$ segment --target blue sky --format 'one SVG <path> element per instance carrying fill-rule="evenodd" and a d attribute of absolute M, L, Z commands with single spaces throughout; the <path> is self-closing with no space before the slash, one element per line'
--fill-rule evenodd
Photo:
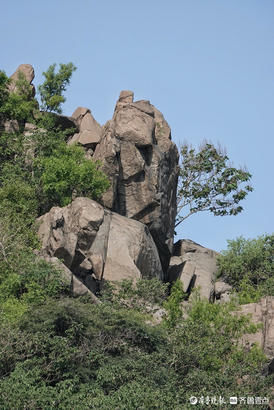
<path fill-rule="evenodd" d="M 134 91 L 136 99 L 147 99 L 162 111 L 172 130 L 172 138 L 177 144 L 186 140 L 196 146 L 205 138 L 224 147 L 235 166 L 245 165 L 252 174 L 254 190 L 244 202 L 244 212 L 236 217 L 215 217 L 205 213 L 194 215 L 184 222 L 177 231 L 177 238 L 188 238 L 219 251 L 226 248 L 226 240 L 242 235 L 247 238 L 273 232 L 273 204 L 274 200 L 273 183 L 274 123 L 273 119 L 274 95 L 274 1 L 269 0 L 141 0 L 134 2 L 123 0 L 72 0 L 49 0 L 45 2 L 34 0 L 11 0 L 3 2 L 1 9 L 0 44 L 0 67 L 10 76 L 21 63 L 33 64 L 36 73 L 35 84 L 43 82 L 42 73 L 52 63 L 66 63 L 72 61 L 78 68 L 66 93 L 67 101 L 64 106 L 64 114 L 70 115 L 78 105 L 90 108 L 97 121 L 102 124 L 111 118 L 120 90 L 127 89 Z"/>

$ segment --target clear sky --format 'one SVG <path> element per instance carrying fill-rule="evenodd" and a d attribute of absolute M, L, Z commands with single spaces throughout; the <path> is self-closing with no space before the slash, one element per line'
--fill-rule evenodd
<path fill-rule="evenodd" d="M 10 76 L 21 63 L 33 64 L 36 73 L 35 84 L 42 83 L 42 73 L 53 63 L 66 63 L 72 61 L 78 68 L 66 93 L 67 101 L 64 106 L 64 114 L 70 115 L 78 105 L 90 108 L 97 121 L 102 124 L 112 117 L 113 110 L 120 91 L 127 88 L 135 92 L 135 99 L 148 99 L 162 112 L 171 127 L 173 140 L 177 143 L 186 140 L 196 146 L 205 138 L 226 147 L 228 155 L 236 166 L 245 165 L 252 174 L 254 190 L 244 202 L 244 211 L 236 217 L 216 217 L 203 213 L 192 216 L 179 227 L 177 238 L 189 238 L 203 245 L 219 251 L 226 248 L 226 240 L 242 235 L 247 238 L 273 232 L 274 174 L 273 158 L 274 154 L 274 0 L 114 0 L 8 0 L 1 3 L 0 46 L 0 67 Z"/>

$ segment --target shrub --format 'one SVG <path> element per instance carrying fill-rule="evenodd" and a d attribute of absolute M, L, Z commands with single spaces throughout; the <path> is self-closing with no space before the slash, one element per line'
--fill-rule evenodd
<path fill-rule="evenodd" d="M 222 278 L 234 287 L 235 290 L 241 292 L 243 302 L 246 298 L 244 294 L 253 294 L 252 301 L 256 301 L 260 296 L 267 295 L 274 295 L 274 261 L 273 257 L 274 243 L 274 235 L 265 235 L 252 240 L 240 237 L 235 240 L 228 241 L 228 249 L 221 254 L 218 258 L 218 276 Z"/>
<path fill-rule="evenodd" d="M 173 284 L 170 295 L 166 302 L 164 304 L 164 308 L 165 308 L 167 312 L 167 316 L 165 319 L 165 323 L 167 327 L 172 328 L 176 326 L 176 325 L 182 317 L 182 311 L 181 302 L 186 298 L 186 294 L 184 292 L 182 283 L 178 278 L 174 284 Z"/>
<path fill-rule="evenodd" d="M 49 210 L 53 206 L 67 206 L 71 201 L 73 195 L 78 196 L 84 196 L 97 200 L 105 190 L 110 186 L 106 176 L 100 169 L 100 163 L 86 159 L 83 148 L 75 145 L 69 147 L 64 143 L 60 143 L 58 148 L 54 149 L 52 155 L 47 157 L 41 157 L 37 159 L 36 168 L 36 177 L 41 183 L 42 192 L 46 199 L 46 205 Z"/>

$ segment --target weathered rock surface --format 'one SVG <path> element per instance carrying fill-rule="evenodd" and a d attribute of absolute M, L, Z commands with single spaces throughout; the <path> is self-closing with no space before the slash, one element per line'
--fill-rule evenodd
<path fill-rule="evenodd" d="M 222 281 L 216 281 L 214 285 L 214 300 L 218 302 L 227 302 L 230 300 L 230 296 L 232 291 L 232 286 Z"/>
<path fill-rule="evenodd" d="M 190 294 L 191 290 L 194 288 L 200 287 L 200 292 L 201 296 L 211 300 L 214 290 L 214 280 L 217 269 L 216 260 L 217 252 L 202 246 L 190 240 L 179 240 L 174 246 L 173 256 L 171 257 L 168 273 L 168 279 L 171 283 L 179 278 L 182 282 L 184 291 Z"/>
<path fill-rule="evenodd" d="M 164 272 L 167 269 L 172 250 L 174 227 L 176 212 L 176 198 L 178 163 L 178 153 L 176 145 L 172 143 L 170 129 L 162 114 L 148 101 L 141 101 L 133 102 L 133 93 L 129 91 L 122 91 L 114 112 L 113 118 L 103 128 L 100 142 L 96 147 L 93 158 L 101 161 L 103 165 L 103 170 L 108 176 L 112 185 L 102 198 L 103 205 L 120 214 L 139 221 L 147 225 L 158 248 Z"/>
<path fill-rule="evenodd" d="M 82 145 L 86 148 L 90 148 L 94 150 L 96 146 L 100 141 L 101 138 L 102 128 L 96 121 L 92 115 L 89 109 L 81 107 L 78 107 L 72 115 L 73 119 L 78 126 L 79 132 L 74 134 L 72 138 L 69 140 L 68 144 L 78 143 Z"/>
<path fill-rule="evenodd" d="M 62 260 L 66 267 L 91 290 L 103 279 L 115 281 L 130 278 L 134 279 L 143 277 L 148 278 L 157 277 L 163 280 L 163 274 L 157 249 L 147 227 L 141 223 L 122 216 L 105 209 L 99 203 L 87 198 L 76 198 L 71 204 L 64 208 L 54 207 L 49 212 L 38 219 L 39 227 L 38 234 L 42 241 L 42 253 L 51 257 L 56 257 Z"/>
<path fill-rule="evenodd" d="M 89 290 L 88 287 L 83 284 L 63 263 L 56 257 L 51 257 L 47 256 L 43 258 L 48 262 L 55 266 L 60 273 L 64 281 L 70 286 L 71 290 L 73 296 L 78 296 L 89 295 L 89 296 L 93 302 L 97 304 L 101 303 L 98 298 L 94 295 L 94 293 L 96 289 L 93 289 L 93 291 Z"/>
<path fill-rule="evenodd" d="M 17 91 L 16 82 L 19 78 L 19 73 L 22 73 L 29 84 L 31 85 L 32 89 L 32 95 L 35 96 L 35 88 L 32 82 L 35 76 L 33 67 L 29 64 L 21 64 L 11 76 L 10 79 L 12 80 L 10 86 L 9 84 L 9 88 L 10 92 L 15 92 Z"/>
<path fill-rule="evenodd" d="M 273 359 L 274 357 L 274 297 L 269 296 L 261 299 L 258 303 L 251 303 L 241 306 L 240 313 L 246 315 L 250 315 L 253 323 L 257 324 L 261 323 L 262 327 L 256 333 L 252 334 L 245 335 L 242 339 L 242 343 L 248 348 L 256 343 L 261 347 L 268 358 Z"/>
<path fill-rule="evenodd" d="M 14 133 L 19 132 L 20 126 L 19 128 L 19 124 L 17 120 L 8 120 L 0 122 L 0 131 L 3 132 L 3 131 L 9 133 Z"/>

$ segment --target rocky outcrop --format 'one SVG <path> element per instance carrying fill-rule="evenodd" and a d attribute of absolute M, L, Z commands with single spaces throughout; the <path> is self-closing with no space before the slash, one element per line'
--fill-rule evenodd
<path fill-rule="evenodd" d="M 98 283 L 104 279 L 114 281 L 130 278 L 134 279 L 143 277 L 148 278 L 156 277 L 163 280 L 163 274 L 160 261 L 156 247 L 147 227 L 139 222 L 127 218 L 105 209 L 99 203 L 87 198 L 76 198 L 71 204 L 64 208 L 54 207 L 49 212 L 38 219 L 39 228 L 38 234 L 42 242 L 42 254 L 52 257 L 56 257 L 62 260 L 64 264 L 85 286 L 94 291 Z"/>
<path fill-rule="evenodd" d="M 35 76 L 33 67 L 29 64 L 21 64 L 11 76 L 10 79 L 12 80 L 9 86 L 10 93 L 11 92 L 17 92 L 16 81 L 20 80 L 19 79 L 20 75 L 21 72 L 23 74 L 27 82 L 31 85 L 32 91 L 32 95 L 35 96 L 35 88 L 32 82 Z"/>
<path fill-rule="evenodd" d="M 101 303 L 94 293 L 95 293 L 96 289 L 92 289 L 92 291 L 79 280 L 58 258 L 46 256 L 42 258 L 47 262 L 51 264 L 60 272 L 62 280 L 69 286 L 71 291 L 72 295 L 76 297 L 81 296 L 88 295 L 93 303 L 97 304 Z"/>
<path fill-rule="evenodd" d="M 230 296 L 232 292 L 232 286 L 222 281 L 216 281 L 214 285 L 214 301 L 219 302 L 227 302 L 230 300 Z"/>
<path fill-rule="evenodd" d="M 253 323 L 263 325 L 257 331 L 256 333 L 250 334 L 245 335 L 242 339 L 243 345 L 249 348 L 256 343 L 262 348 L 267 357 L 273 360 L 274 358 L 274 297 L 269 296 L 261 299 L 258 303 L 251 303 L 241 306 L 239 313 L 250 316 Z"/>
<path fill-rule="evenodd" d="M 78 128 L 79 132 L 75 133 L 72 137 L 68 142 L 68 144 L 78 143 L 88 149 L 92 150 L 91 155 L 99 142 L 100 142 L 102 130 L 101 126 L 96 122 L 89 109 L 81 107 L 78 107 L 72 115 L 72 117 L 76 124 Z"/>
<path fill-rule="evenodd" d="M 176 208 L 176 198 L 178 163 L 178 153 L 176 145 L 172 143 L 170 129 L 162 114 L 147 100 L 133 102 L 133 93 L 129 91 L 122 91 L 118 100 L 113 117 L 103 128 L 100 142 L 96 147 L 93 158 L 102 162 L 104 171 L 108 176 L 112 185 L 102 198 L 102 205 L 122 215 L 139 221 L 147 225 L 158 248 L 164 272 L 167 269 L 172 249 Z"/>
<path fill-rule="evenodd" d="M 189 294 L 190 294 L 193 288 L 199 287 L 201 296 L 207 298 L 208 300 L 212 299 L 214 292 L 214 281 L 217 268 L 216 260 L 217 252 L 202 246 L 190 240 L 179 240 L 174 246 L 173 256 L 171 257 L 168 273 L 168 281 L 173 282 L 179 279 L 182 281 L 184 291 Z"/>

